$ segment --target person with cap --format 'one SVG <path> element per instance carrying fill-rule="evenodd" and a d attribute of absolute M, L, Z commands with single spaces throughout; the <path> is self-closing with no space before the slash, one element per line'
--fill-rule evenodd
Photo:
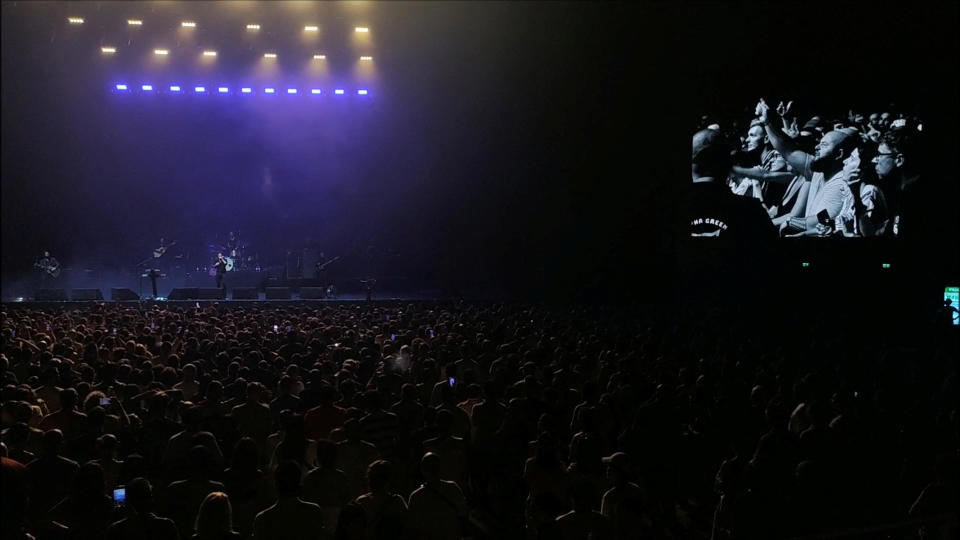
<path fill-rule="evenodd" d="M 730 239 L 735 243 L 752 244 L 776 236 L 769 217 L 758 200 L 735 195 L 725 185 L 733 164 L 732 148 L 721 132 L 705 128 L 694 134 L 692 143 L 692 172 L 693 186 L 690 204 L 691 211 L 690 232 L 693 237 L 717 237 Z"/>
<path fill-rule="evenodd" d="M 783 235 L 806 235 L 813 236 L 821 234 L 821 221 L 831 222 L 836 219 L 850 190 L 848 186 L 849 175 L 845 174 L 844 165 L 857 145 L 860 138 L 856 131 L 851 129 L 834 130 L 823 135 L 813 155 L 803 151 L 781 128 L 782 121 L 778 112 L 761 99 L 756 108 L 757 117 L 764 126 L 772 146 L 781 154 L 794 171 L 810 182 L 804 208 L 797 204 L 792 212 L 774 220 Z"/>
<path fill-rule="evenodd" d="M 618 538 L 628 538 L 636 534 L 643 527 L 641 518 L 643 507 L 644 495 L 643 490 L 638 484 L 630 481 L 630 459 L 628 454 L 624 452 L 617 452 L 601 459 L 607 468 L 607 477 L 613 486 L 603 494 L 601 505 L 601 514 L 610 519 L 616 531 Z"/>

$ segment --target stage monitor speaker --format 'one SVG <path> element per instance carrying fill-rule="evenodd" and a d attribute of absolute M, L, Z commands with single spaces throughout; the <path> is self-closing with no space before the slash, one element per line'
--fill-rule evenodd
<path fill-rule="evenodd" d="M 233 289 L 232 294 L 232 300 L 257 300 L 259 297 L 257 288 L 253 287 L 238 287 Z"/>
<path fill-rule="evenodd" d="M 98 289 L 71 289 L 71 301 L 102 301 L 103 297 L 102 292 Z"/>
<path fill-rule="evenodd" d="M 300 299 L 321 299 L 325 298 L 325 287 L 301 287 L 300 292 Z"/>
<path fill-rule="evenodd" d="M 199 299 L 199 288 L 174 288 L 168 296 L 168 300 L 194 300 Z"/>
<path fill-rule="evenodd" d="M 111 288 L 111 301 L 139 301 L 140 299 L 138 295 L 128 288 Z"/>
<path fill-rule="evenodd" d="M 287 300 L 291 299 L 291 293 L 289 287 L 267 287 L 265 290 L 266 299 L 271 300 Z"/>
<path fill-rule="evenodd" d="M 35 292 L 34 299 L 37 301 L 67 301 L 66 289 L 40 289 Z"/>
<path fill-rule="evenodd" d="M 226 296 L 226 290 L 221 288 L 200 288 L 198 291 L 198 298 L 202 300 L 225 300 Z"/>

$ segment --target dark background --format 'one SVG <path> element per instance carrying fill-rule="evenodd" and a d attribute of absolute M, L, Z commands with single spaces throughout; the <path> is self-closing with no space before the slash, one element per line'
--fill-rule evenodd
<path fill-rule="evenodd" d="M 282 265 L 284 253 L 312 239 L 328 253 L 344 255 L 340 277 L 362 275 L 364 253 L 374 245 L 379 273 L 407 277 L 411 286 L 541 297 L 669 299 L 686 287 L 677 277 L 699 249 L 686 240 L 682 196 L 689 183 L 689 141 L 701 114 L 750 111 L 757 98 L 794 99 L 802 110 L 845 114 L 850 107 L 868 114 L 890 103 L 922 115 L 932 157 L 924 177 L 937 190 L 927 239 L 910 246 L 871 242 L 791 242 L 770 256 L 781 269 L 803 258 L 867 274 L 882 261 L 896 260 L 904 281 L 929 280 L 934 290 L 956 276 L 957 12 L 956 3 L 892 5 L 669 3 L 542 3 L 400 2 L 363 5 L 262 3 L 4 2 L 2 42 L 2 271 L 5 284 L 27 271 L 40 249 L 52 249 L 65 265 L 123 269 L 144 258 L 160 236 L 178 240 L 200 258 L 216 235 L 237 227 L 265 258 Z M 308 104 L 308 96 L 206 96 L 118 95 L 109 91 L 115 83 L 242 84 L 267 46 L 280 53 L 276 86 L 310 84 L 298 71 L 310 51 L 301 42 L 302 26 L 318 22 L 331 71 L 321 86 L 368 87 L 372 95 Z M 358 81 L 353 74 L 352 28 L 362 23 L 370 26 L 376 78 Z M 197 45 L 217 49 L 216 68 L 203 72 L 194 60 L 198 51 L 172 39 L 183 19 L 197 20 Z M 165 69 L 158 69 L 150 51 L 161 44 L 172 50 Z M 255 19 L 264 26 L 259 41 L 249 42 L 242 27 Z M 118 45 L 115 58 L 101 58 L 100 45 Z M 124 20 L 141 17 L 145 26 L 131 32 Z M 66 25 L 70 14 L 87 19 L 80 28 Z"/>

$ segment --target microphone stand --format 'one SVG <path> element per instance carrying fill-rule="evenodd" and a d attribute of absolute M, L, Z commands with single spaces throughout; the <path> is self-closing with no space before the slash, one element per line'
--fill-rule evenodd
<path fill-rule="evenodd" d="M 142 284 L 143 272 L 137 270 L 138 278 L 138 295 L 142 301 Z M 152 256 L 138 263 L 135 267 L 138 269 L 142 267 L 146 267 L 147 263 L 149 263 L 153 257 Z M 153 275 L 152 268 L 147 270 L 150 270 L 151 276 Z M 156 294 L 153 298 L 155 299 Z M 155 291 L 155 285 L 154 288 Z"/>

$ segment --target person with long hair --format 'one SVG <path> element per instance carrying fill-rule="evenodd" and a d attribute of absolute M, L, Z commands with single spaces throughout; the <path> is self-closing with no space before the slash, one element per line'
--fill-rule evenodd
<path fill-rule="evenodd" d="M 226 493 L 218 491 L 208 494 L 201 504 L 195 522 L 195 532 L 191 540 L 238 540 L 243 537 L 237 532 L 233 530 L 232 517 L 232 508 L 229 497 Z"/>

